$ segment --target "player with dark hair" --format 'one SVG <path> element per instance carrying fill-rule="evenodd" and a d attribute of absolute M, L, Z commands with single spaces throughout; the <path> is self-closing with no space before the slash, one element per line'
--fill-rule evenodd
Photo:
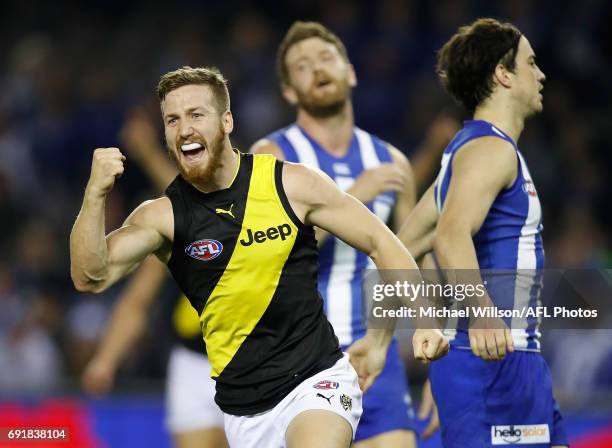
<path fill-rule="evenodd" d="M 498 308 L 507 309 L 536 306 L 539 299 L 544 256 L 541 234 L 542 222 L 540 202 L 526 163 L 517 146 L 526 118 L 542 110 L 542 90 L 545 77 L 536 64 L 534 52 L 528 40 L 514 25 L 491 19 L 480 19 L 462 28 L 439 50 L 438 72 L 443 85 L 473 116 L 456 135 L 444 152 L 438 177 L 411 213 L 398 235 L 416 257 L 433 249 L 442 270 L 453 270 L 453 276 L 483 282 L 480 272 L 493 272 L 492 281 L 486 284 L 488 295 L 478 306 L 485 306 L 488 299 Z M 430 367 L 432 390 L 438 406 L 444 446 L 455 448 L 485 447 L 502 444 L 526 444 L 531 447 L 564 446 L 568 444 L 559 410 L 553 397 L 550 373 L 541 355 L 537 318 L 505 320 L 472 320 L 467 327 L 461 324 L 448 335 L 452 337 L 450 356 Z M 501 271 L 510 272 L 499 280 L 494 276 Z"/>
<path fill-rule="evenodd" d="M 198 313 L 216 386 L 215 400 L 225 414 L 225 433 L 231 446 L 349 447 L 362 410 L 358 379 L 366 389 L 382 370 L 393 329 L 368 331 L 353 362 L 360 377 L 340 349 L 336 338 L 325 316 L 316 283 L 318 256 L 313 226 L 321 227 L 368 254 L 380 269 L 416 269 L 416 263 L 395 236 L 357 200 L 341 192 L 329 178 L 303 165 L 283 163 L 271 156 L 242 154 L 232 148 L 229 136 L 234 127 L 226 81 L 216 69 L 186 67 L 163 75 L 157 87 L 168 147 L 181 173 L 166 190 L 166 196 L 139 205 L 120 228 L 106 235 L 104 224 L 105 199 L 123 170 L 124 157 L 117 148 L 100 148 L 94 152 L 91 172 L 80 213 L 71 232 L 71 273 L 74 284 L 81 291 L 101 292 L 136 268 L 151 253 L 167 264 L 177 283 Z M 415 357 L 430 361 L 447 353 L 447 341 L 438 330 L 417 330 L 413 339 Z M 327 390 L 326 401 L 316 396 L 316 390 Z"/>

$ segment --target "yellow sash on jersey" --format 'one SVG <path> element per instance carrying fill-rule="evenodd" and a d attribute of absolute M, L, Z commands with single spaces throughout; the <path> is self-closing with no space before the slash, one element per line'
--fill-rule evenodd
<path fill-rule="evenodd" d="M 292 250 L 299 230 L 288 216 L 279 198 L 275 183 L 275 157 L 268 155 L 255 155 L 242 227 L 234 250 L 223 274 L 207 301 L 200 318 L 213 378 L 218 377 L 233 358 L 245 340 L 251 333 L 267 309 L 274 295 L 284 266 Z M 254 242 L 252 236 L 258 232 L 260 241 Z M 261 232 L 272 237 L 263 239 Z M 284 232 L 281 239 L 278 228 Z M 252 242 L 247 245 L 242 245 L 241 240 L 247 243 Z"/>

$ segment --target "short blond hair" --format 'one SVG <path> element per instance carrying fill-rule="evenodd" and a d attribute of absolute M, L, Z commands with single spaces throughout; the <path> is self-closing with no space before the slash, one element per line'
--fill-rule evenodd
<path fill-rule="evenodd" d="M 165 74 L 161 77 L 156 88 L 156 93 L 161 104 L 164 101 L 168 93 L 180 87 L 188 85 L 206 85 L 210 87 L 216 102 L 218 111 L 222 113 L 230 109 L 230 100 L 227 80 L 216 67 L 197 67 L 183 66 L 183 67 Z"/>

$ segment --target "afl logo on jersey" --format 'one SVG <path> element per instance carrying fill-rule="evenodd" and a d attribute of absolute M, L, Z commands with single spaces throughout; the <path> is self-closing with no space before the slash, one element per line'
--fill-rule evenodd
<path fill-rule="evenodd" d="M 531 180 L 526 180 L 523 184 L 522 188 L 524 192 L 531 196 L 537 196 L 537 192 L 533 183 Z"/>
<path fill-rule="evenodd" d="M 320 381 L 313 386 L 313 388 L 323 390 L 338 389 L 339 387 L 339 383 L 337 382 L 332 381 L 328 380 L 322 380 L 324 381 Z"/>
<path fill-rule="evenodd" d="M 223 249 L 222 243 L 216 240 L 210 239 L 196 241 L 188 245 L 185 249 L 185 253 L 191 257 L 198 260 L 205 261 L 209 261 L 213 259 L 218 257 L 221 253 Z"/>

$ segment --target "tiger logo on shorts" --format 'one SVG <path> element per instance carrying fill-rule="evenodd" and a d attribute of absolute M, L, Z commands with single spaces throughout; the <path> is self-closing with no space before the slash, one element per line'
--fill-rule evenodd
<path fill-rule="evenodd" d="M 352 399 L 348 396 L 344 394 L 343 393 L 340 397 L 340 402 L 345 411 L 347 411 L 347 412 L 352 410 Z"/>

